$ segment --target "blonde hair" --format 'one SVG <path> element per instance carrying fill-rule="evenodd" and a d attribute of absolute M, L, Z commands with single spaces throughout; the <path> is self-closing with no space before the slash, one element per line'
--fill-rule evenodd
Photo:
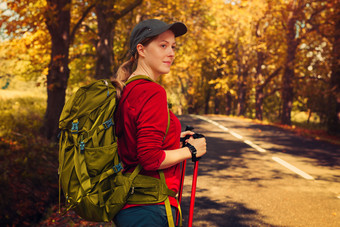
<path fill-rule="evenodd" d="M 129 78 L 133 71 L 135 60 L 134 56 L 133 58 L 132 56 L 128 61 L 124 62 L 119 68 L 116 75 L 116 79 L 122 82 L 126 82 L 128 78 Z"/>
<path fill-rule="evenodd" d="M 135 58 L 131 56 L 130 60 L 127 61 L 122 64 L 119 68 L 116 74 L 116 77 L 111 79 L 111 81 L 116 88 L 117 96 L 118 100 L 120 98 L 126 82 L 132 73 L 133 71 L 135 60 Z"/>

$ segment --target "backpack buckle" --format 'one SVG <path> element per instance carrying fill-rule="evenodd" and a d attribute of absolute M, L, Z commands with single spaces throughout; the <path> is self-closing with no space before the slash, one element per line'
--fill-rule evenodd
<path fill-rule="evenodd" d="M 78 120 L 76 120 L 72 122 L 72 126 L 71 131 L 72 134 L 77 134 L 78 132 L 78 127 L 79 123 Z"/>
<path fill-rule="evenodd" d="M 103 125 L 105 130 L 106 130 L 110 127 L 114 125 L 114 124 L 111 118 L 110 119 L 104 122 Z"/>
<path fill-rule="evenodd" d="M 123 168 L 120 162 L 119 164 L 118 164 L 114 166 L 113 167 L 114 172 L 116 173 L 120 172 Z"/>
<path fill-rule="evenodd" d="M 85 149 L 85 145 L 84 141 L 81 141 L 80 144 L 80 150 L 83 152 Z"/>

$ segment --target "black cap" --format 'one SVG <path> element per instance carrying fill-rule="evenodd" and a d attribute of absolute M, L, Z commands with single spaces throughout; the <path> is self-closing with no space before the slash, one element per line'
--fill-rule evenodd
<path fill-rule="evenodd" d="M 174 33 L 175 37 L 177 37 L 183 35 L 187 32 L 187 28 L 184 24 L 180 22 L 176 22 L 171 24 L 168 24 L 162 21 L 155 19 L 149 19 L 141 22 L 136 25 L 132 31 L 130 38 L 130 51 L 133 57 L 137 51 L 136 47 L 140 43 L 146 38 L 153 37 L 158 35 L 168 30 L 170 30 Z"/>

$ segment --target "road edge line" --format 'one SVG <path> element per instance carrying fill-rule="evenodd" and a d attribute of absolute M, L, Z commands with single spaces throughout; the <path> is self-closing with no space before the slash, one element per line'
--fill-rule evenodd
<path fill-rule="evenodd" d="M 297 174 L 304 178 L 308 180 L 314 180 L 314 178 L 310 175 L 299 169 L 292 165 L 280 158 L 276 157 L 273 156 L 272 159 L 283 166 Z"/>
<path fill-rule="evenodd" d="M 240 139 L 251 147 L 260 152 L 263 153 L 267 152 L 266 150 L 255 144 L 249 140 L 242 140 L 242 138 L 244 137 L 240 135 L 225 127 L 218 123 L 214 121 L 209 119 L 202 116 L 190 114 L 192 115 L 189 115 L 200 119 L 210 123 L 218 127 L 224 131 L 229 133 L 239 139 Z M 304 178 L 308 180 L 314 180 L 314 178 L 310 175 L 301 170 L 285 161 L 283 159 L 276 157 L 273 156 L 272 159 L 273 160 L 283 166 L 297 174 Z"/>

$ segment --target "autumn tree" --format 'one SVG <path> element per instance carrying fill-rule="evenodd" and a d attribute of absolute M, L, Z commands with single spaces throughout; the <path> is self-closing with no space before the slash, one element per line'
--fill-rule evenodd
<path fill-rule="evenodd" d="M 280 36 L 277 36 L 277 30 L 281 25 L 278 20 L 276 20 L 274 15 L 275 13 L 272 6 L 272 2 L 270 1 L 266 3 L 263 3 L 265 8 L 264 15 L 254 22 L 254 29 L 253 34 L 255 41 L 256 62 L 254 66 L 255 68 L 254 78 L 255 96 L 255 118 L 259 120 L 263 120 L 263 108 L 265 99 L 269 96 L 275 94 L 278 89 L 271 86 L 270 90 L 267 88 L 270 82 L 276 77 L 280 74 L 282 67 L 280 64 L 281 62 L 280 57 L 282 54 L 280 52 L 282 48 L 281 46 L 282 40 Z"/>
<path fill-rule="evenodd" d="M 70 72 L 68 67 L 69 59 L 69 48 L 79 27 L 84 19 L 94 6 L 93 4 L 86 7 L 86 9 L 72 29 L 71 26 L 71 0 L 47 0 L 47 9 L 45 12 L 45 21 L 51 37 L 51 55 L 48 74 L 47 77 L 47 92 L 48 96 L 47 103 L 47 107 L 44 119 L 43 130 L 45 136 L 50 139 L 54 140 L 53 138 L 57 135 L 59 118 L 61 112 L 65 102 L 65 93 Z"/>
<path fill-rule="evenodd" d="M 328 82 L 327 92 L 326 96 L 327 102 L 327 114 L 326 118 L 327 129 L 330 134 L 335 134 L 339 133 L 340 129 L 340 65 L 340 13 L 340 1 L 336 0 L 330 0 L 325 3 L 327 8 L 327 15 L 324 16 L 324 23 L 317 25 L 316 29 L 320 35 L 328 40 L 332 46 L 330 59 L 331 65 L 330 67 L 331 71 L 330 78 Z"/>
<path fill-rule="evenodd" d="M 49 0 L 47 2 L 48 8 L 45 15 L 47 27 L 51 37 L 51 56 L 48 74 L 47 77 L 47 92 L 48 96 L 46 113 L 45 113 L 43 129 L 45 135 L 50 139 L 57 134 L 59 116 L 65 102 L 65 93 L 69 76 L 69 70 L 68 65 L 69 59 L 70 30 L 71 13 L 70 12 L 71 0 L 63 0 L 59 1 Z"/>
<path fill-rule="evenodd" d="M 127 0 L 128 4 L 122 4 L 122 2 L 99 0 L 96 4 L 96 12 L 98 27 L 98 34 L 99 40 L 97 41 L 96 50 L 97 55 L 96 66 L 96 71 L 95 76 L 97 79 L 102 78 L 108 78 L 113 76 L 113 63 L 114 59 L 113 44 L 115 33 L 115 28 L 118 20 L 120 19 L 142 3 L 143 0 L 128 1 Z"/>
<path fill-rule="evenodd" d="M 0 71 L 1 74 L 10 74 L 12 77 L 19 76 L 28 80 L 35 80 L 41 82 L 43 81 L 41 74 L 44 74 L 48 64 L 48 58 L 49 50 L 48 46 L 50 42 L 45 24 L 42 23 L 43 17 L 42 13 L 45 8 L 44 2 L 40 1 L 34 3 L 27 1 L 11 0 L 7 0 L 2 3 L 3 7 L 0 10 L 0 27 L 1 31 L 2 45 L 5 45 L 6 53 L 1 60 L 3 64 Z M 13 63 L 8 65 L 4 63 L 8 61 Z"/>
<path fill-rule="evenodd" d="M 340 129 L 340 71 L 340 4 L 338 0 L 334 7 L 334 12 L 333 16 L 334 20 L 333 27 L 334 25 L 334 31 L 332 41 L 333 41 L 332 64 L 332 72 L 330 81 L 329 86 L 330 93 L 329 98 L 329 112 L 327 124 L 328 131 L 332 134 L 339 133 Z"/>
<path fill-rule="evenodd" d="M 64 101 L 66 84 L 70 92 L 90 80 L 112 76 L 120 64 L 127 59 L 130 31 L 140 20 L 155 18 L 168 22 L 181 21 L 187 25 L 189 33 L 177 39 L 176 59 L 170 73 L 161 77 L 159 81 L 168 92 L 168 100 L 173 103 L 173 110 L 178 113 L 222 113 L 243 115 L 261 119 L 268 118 L 275 120 L 280 117 L 283 124 L 291 124 L 291 112 L 306 111 L 310 118 L 315 112 L 323 122 L 328 122 L 329 128 L 334 127 L 338 111 L 338 88 L 337 83 L 338 48 L 337 37 L 338 25 L 336 0 L 319 1 L 295 0 L 261 0 L 257 1 L 217 0 L 198 1 L 164 0 L 105 1 L 101 0 L 86 1 L 80 0 L 67 1 L 43 0 L 32 2 L 25 0 L 6 0 L 8 7 L 21 16 L 4 19 L 11 38 L 17 37 L 5 44 L 23 47 L 18 53 L 24 53 L 19 61 L 30 56 L 22 71 L 31 75 L 26 78 L 34 79 L 42 75 L 47 75 L 47 84 L 48 102 L 45 120 L 44 134 L 50 137 L 54 136 L 58 117 Z M 6 58 L 16 58 L 13 53 Z"/>
<path fill-rule="evenodd" d="M 285 59 L 283 67 L 282 90 L 282 106 L 281 123 L 289 125 L 291 124 L 291 114 L 294 96 L 294 86 L 295 74 L 294 69 L 295 69 L 297 49 L 303 39 L 307 38 L 307 35 L 316 30 L 316 26 L 313 22 L 315 18 L 325 9 L 325 3 L 318 1 L 312 1 L 298 0 L 300 1 L 291 0 L 285 5 L 284 3 L 282 10 L 282 22 L 284 26 L 285 30 L 285 38 L 286 52 Z"/>

